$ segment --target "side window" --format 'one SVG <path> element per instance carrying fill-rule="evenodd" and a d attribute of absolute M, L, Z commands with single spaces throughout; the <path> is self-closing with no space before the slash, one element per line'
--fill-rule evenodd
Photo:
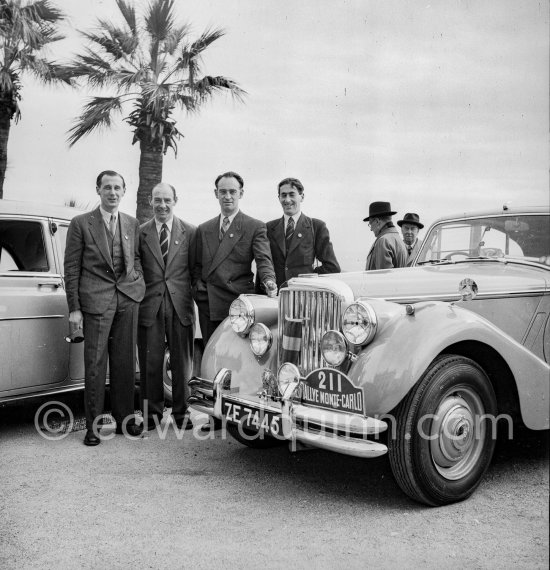
<path fill-rule="evenodd" d="M 0 220 L 0 272 L 20 271 L 33 272 L 49 272 L 49 267 L 44 242 L 43 229 L 41 224 L 37 222 L 18 220 Z"/>
<path fill-rule="evenodd" d="M 57 246 L 59 255 L 59 265 L 61 274 L 64 274 L 64 256 L 66 245 L 68 226 L 64 223 L 60 223 L 56 222 L 57 226 L 56 237 Z"/>

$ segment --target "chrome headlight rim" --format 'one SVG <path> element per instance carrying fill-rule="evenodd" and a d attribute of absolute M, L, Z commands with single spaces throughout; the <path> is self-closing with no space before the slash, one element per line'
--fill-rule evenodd
<path fill-rule="evenodd" d="M 361 301 L 357 301 L 350 304 L 343 313 L 341 319 L 341 329 L 344 336 L 347 341 L 354 346 L 359 347 L 369 344 L 373 339 L 376 334 L 378 326 L 378 321 L 376 313 L 373 307 L 369 303 Z M 360 309 L 365 311 L 369 321 L 367 330 L 365 332 L 365 336 L 362 340 L 358 341 L 351 338 L 346 334 L 345 321 L 345 317 L 349 310 L 354 307 L 359 307 Z M 361 326 L 358 323 L 357 326 Z"/>
<path fill-rule="evenodd" d="M 229 315 L 232 329 L 238 334 L 246 335 L 255 322 L 255 312 L 254 307 L 251 302 L 246 295 L 240 295 L 230 304 Z M 239 302 L 244 305 L 246 313 L 243 315 L 239 315 L 239 317 L 244 317 L 245 321 L 244 327 L 236 327 L 236 321 L 237 317 L 232 317 L 231 310 L 234 305 Z"/>
<path fill-rule="evenodd" d="M 265 355 L 270 349 L 273 343 L 273 335 L 271 331 L 265 324 L 261 323 L 254 323 L 250 328 L 248 332 L 250 346 L 251 350 L 255 355 L 259 357 Z M 254 343 L 253 335 L 257 329 L 265 336 L 264 344 L 261 350 L 255 351 L 253 341 Z"/>
<path fill-rule="evenodd" d="M 301 377 L 300 372 L 297 366 L 288 362 L 286 362 L 279 366 L 277 374 L 277 383 L 280 395 L 284 395 L 288 387 L 292 385 L 292 384 L 297 385 L 299 382 Z M 283 374 L 285 375 L 283 379 Z"/>
<path fill-rule="evenodd" d="M 341 366 L 345 361 L 348 354 L 346 338 L 343 333 L 334 329 L 332 329 L 323 334 L 321 341 L 321 353 L 325 361 L 329 366 L 336 367 Z M 332 362 L 325 356 L 325 348 L 324 344 L 325 340 L 329 335 L 333 335 L 337 337 L 341 342 L 344 348 L 340 355 L 339 359 Z"/>

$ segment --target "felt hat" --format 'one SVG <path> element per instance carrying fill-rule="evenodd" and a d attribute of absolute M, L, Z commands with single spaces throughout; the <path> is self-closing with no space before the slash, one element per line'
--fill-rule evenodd
<path fill-rule="evenodd" d="M 396 212 L 391 210 L 391 206 L 389 202 L 383 202 L 380 201 L 376 202 L 372 202 L 369 206 L 369 216 L 362 221 L 369 221 L 370 218 L 375 217 L 386 216 L 390 216 L 396 214 Z"/>
<path fill-rule="evenodd" d="M 420 229 L 421 229 L 425 226 L 419 221 L 419 217 L 418 214 L 414 213 L 406 213 L 403 218 L 402 220 L 397 221 L 397 225 L 400 227 L 404 224 L 411 224 L 415 225 Z"/>

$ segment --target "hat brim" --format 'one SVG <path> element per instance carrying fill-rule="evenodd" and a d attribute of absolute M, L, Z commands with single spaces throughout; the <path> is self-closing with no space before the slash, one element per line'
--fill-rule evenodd
<path fill-rule="evenodd" d="M 392 215 L 394 215 L 398 212 L 392 211 L 388 212 L 381 212 L 371 216 L 364 218 L 363 221 L 366 222 L 372 217 L 394 216 Z"/>
<path fill-rule="evenodd" d="M 415 225 L 420 229 L 422 229 L 424 226 L 425 225 L 419 222 L 407 220 L 399 220 L 398 222 L 397 220 L 397 224 L 400 228 L 405 223 L 413 225 Z"/>

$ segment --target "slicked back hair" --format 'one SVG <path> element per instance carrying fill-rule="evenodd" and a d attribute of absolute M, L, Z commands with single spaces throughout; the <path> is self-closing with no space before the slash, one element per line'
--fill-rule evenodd
<path fill-rule="evenodd" d="M 303 194 L 304 192 L 304 188 L 302 184 L 297 178 L 293 178 L 289 177 L 282 180 L 278 185 L 278 194 L 280 194 L 280 190 L 283 185 L 289 185 L 295 189 L 300 193 L 298 194 Z"/>
<path fill-rule="evenodd" d="M 151 196 L 152 199 L 153 192 L 157 187 L 162 186 L 166 186 L 170 188 L 172 190 L 173 194 L 174 201 L 178 200 L 177 199 L 177 196 L 176 191 L 174 186 L 168 183 L 167 183 L 162 182 L 157 184 L 152 188 L 150 196 Z"/>
<path fill-rule="evenodd" d="M 217 190 L 218 186 L 218 182 L 223 178 L 232 178 L 236 179 L 239 184 L 241 189 L 244 187 L 244 183 L 243 179 L 240 175 L 235 172 L 231 171 L 227 172 L 219 175 L 215 180 L 215 187 Z"/>
<path fill-rule="evenodd" d="M 123 183 L 123 188 L 127 188 L 126 187 L 125 181 L 123 176 L 117 172 L 112 170 L 106 170 L 101 172 L 98 176 L 96 180 L 96 188 L 100 188 L 101 186 L 102 178 L 105 176 L 112 176 L 110 177 L 116 176 L 120 177 Z"/>

